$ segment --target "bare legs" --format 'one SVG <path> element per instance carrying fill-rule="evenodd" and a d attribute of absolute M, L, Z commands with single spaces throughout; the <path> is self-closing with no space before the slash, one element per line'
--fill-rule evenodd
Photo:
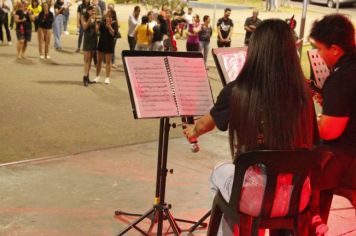
<path fill-rule="evenodd" d="M 49 56 L 49 48 L 51 36 L 51 30 L 49 29 L 44 29 L 43 32 L 44 39 L 45 45 L 45 56 L 48 60 Z"/>
<path fill-rule="evenodd" d="M 46 29 L 39 27 L 38 29 L 38 33 L 39 51 L 40 57 L 43 58 L 40 56 L 44 56 L 45 58 L 49 58 L 49 48 L 51 36 L 51 31 L 50 29 Z"/>
<path fill-rule="evenodd" d="M 17 59 L 21 59 L 25 58 L 24 56 L 27 46 L 27 41 L 25 40 L 18 40 L 17 47 Z"/>
<path fill-rule="evenodd" d="M 17 45 L 17 59 L 21 59 L 23 58 L 23 54 L 22 52 L 23 50 L 24 40 L 18 40 Z"/>
<path fill-rule="evenodd" d="M 93 52 L 91 51 L 84 51 L 84 76 L 89 76 L 89 72 L 91 67 L 91 61 L 93 56 Z"/>
<path fill-rule="evenodd" d="M 88 84 L 92 83 L 89 79 L 89 73 L 91 66 L 91 62 L 94 52 L 95 51 L 84 51 L 84 73 L 83 82 L 84 86 L 88 87 Z"/>
<path fill-rule="evenodd" d="M 112 54 L 111 53 L 107 53 L 99 52 L 98 50 L 98 56 L 96 76 L 97 76 L 95 80 L 97 82 L 99 82 L 101 69 L 102 65 L 102 62 L 105 57 L 106 67 L 106 76 L 105 83 L 108 84 L 110 83 L 111 65 Z"/>
<path fill-rule="evenodd" d="M 43 51 L 44 36 L 44 32 L 43 32 L 44 30 L 40 27 L 39 27 L 37 32 L 38 34 L 39 51 L 40 58 L 42 58 L 44 56 Z"/>

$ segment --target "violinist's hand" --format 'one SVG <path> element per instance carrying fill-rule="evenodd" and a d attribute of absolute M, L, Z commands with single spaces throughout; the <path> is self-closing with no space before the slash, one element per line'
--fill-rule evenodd
<path fill-rule="evenodd" d="M 188 140 L 196 139 L 198 136 L 196 132 L 195 125 L 196 124 L 185 124 L 184 122 L 183 127 L 183 133 Z"/>

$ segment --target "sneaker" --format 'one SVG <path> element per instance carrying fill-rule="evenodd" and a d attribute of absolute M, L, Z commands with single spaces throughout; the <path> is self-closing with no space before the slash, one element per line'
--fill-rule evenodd
<path fill-rule="evenodd" d="M 100 81 L 100 76 L 98 76 L 92 81 L 95 83 L 99 83 Z"/>
<path fill-rule="evenodd" d="M 40 59 L 44 59 L 46 57 L 44 55 L 40 55 Z"/>
<path fill-rule="evenodd" d="M 9 40 L 8 45 L 11 46 L 12 44 L 11 40 L 10 42 Z"/>
<path fill-rule="evenodd" d="M 46 59 L 50 59 L 51 58 L 49 54 L 48 56 L 47 54 Z"/>
<path fill-rule="evenodd" d="M 110 78 L 106 78 L 105 80 L 105 84 L 110 84 Z"/>
<path fill-rule="evenodd" d="M 65 36 L 66 35 L 69 35 L 70 34 L 69 31 L 64 31 Z"/>

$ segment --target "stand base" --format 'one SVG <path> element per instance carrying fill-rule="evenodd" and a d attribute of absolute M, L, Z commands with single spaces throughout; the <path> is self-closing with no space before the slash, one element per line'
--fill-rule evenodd
<path fill-rule="evenodd" d="M 210 215 L 210 211 L 206 217 L 204 216 L 199 222 L 182 219 L 175 219 L 172 215 L 170 211 L 171 205 L 166 204 L 162 205 L 159 204 L 154 206 L 144 214 L 138 214 L 121 211 L 119 210 L 115 211 L 115 216 L 123 215 L 140 217 L 128 225 L 125 229 L 121 231 L 118 235 L 119 236 L 123 235 L 133 228 L 137 230 L 144 235 L 149 236 L 150 231 L 152 230 L 155 224 L 160 223 L 158 218 L 160 212 L 162 215 L 162 221 L 168 220 L 171 228 L 172 228 L 174 235 L 179 235 L 183 231 L 179 227 L 176 222 L 182 222 L 186 223 L 195 224 L 190 228 L 189 233 L 193 232 L 196 228 L 200 226 L 204 228 L 207 227 L 207 223 L 202 222 Z M 144 231 L 137 226 L 143 219 L 147 218 L 151 220 L 151 224 L 147 232 Z M 162 235 L 161 229 L 158 229 L 157 235 Z M 194 227 L 193 231 L 191 229 Z"/>
<path fill-rule="evenodd" d="M 207 223 L 204 223 L 204 222 L 211 214 L 211 210 L 210 210 L 199 220 L 188 230 L 189 234 L 193 233 L 196 229 L 196 228 L 200 226 L 204 228 L 207 227 Z"/>

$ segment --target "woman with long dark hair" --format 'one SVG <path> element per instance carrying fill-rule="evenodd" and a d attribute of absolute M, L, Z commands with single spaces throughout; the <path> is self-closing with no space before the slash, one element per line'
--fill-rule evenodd
<path fill-rule="evenodd" d="M 94 80 L 97 84 L 100 80 L 100 76 L 102 61 L 105 60 L 106 64 L 106 75 L 105 84 L 110 84 L 110 80 L 111 66 L 112 55 L 114 51 L 115 38 L 118 33 L 118 25 L 114 17 L 114 11 L 108 11 L 105 16 L 99 27 L 100 36 L 98 46 L 98 51 L 97 58 L 98 56 L 97 64 L 96 77 Z"/>
<path fill-rule="evenodd" d="M 42 10 L 39 15 L 38 18 L 38 22 L 39 26 L 38 31 L 39 51 L 40 57 L 42 59 L 47 58 L 45 59 L 50 59 L 49 52 L 49 46 L 50 42 L 52 25 L 54 20 L 54 16 L 52 12 L 49 10 L 49 6 L 47 2 L 43 2 L 42 5 Z"/>
<path fill-rule="evenodd" d="M 97 20 L 96 15 L 94 12 L 94 8 L 91 4 L 87 10 L 85 16 L 82 16 L 81 23 L 83 27 L 84 33 L 83 51 L 84 53 L 84 73 L 83 82 L 84 86 L 88 86 L 88 84 L 92 83 L 89 79 L 89 74 L 91 65 L 91 61 L 97 49 L 97 33 L 99 29 L 99 23 Z"/>
<path fill-rule="evenodd" d="M 229 130 L 230 147 L 233 158 L 238 158 L 239 154 L 247 151 L 263 149 L 276 150 L 293 150 L 303 148 L 311 149 L 317 140 L 317 133 L 313 103 L 306 85 L 298 56 L 292 31 L 284 21 L 277 19 L 270 19 L 262 22 L 257 28 L 250 41 L 245 64 L 237 79 L 226 86 L 221 92 L 214 107 L 209 114 L 199 119 L 195 125 L 189 126 L 183 131 L 188 139 L 195 138 L 211 130 L 216 126 L 221 130 Z M 259 212 L 259 207 L 261 206 L 262 194 L 253 193 L 250 187 L 261 189 L 263 194 L 266 178 L 263 167 L 256 166 L 245 173 L 245 182 L 253 183 L 245 188 L 243 195 L 252 196 L 247 202 L 243 196 L 239 207 L 247 214 L 253 215 Z M 225 163 L 216 167 L 211 176 L 211 187 L 214 192 L 219 190 L 227 202 L 230 198 L 235 166 L 231 163 Z M 288 209 L 280 208 L 273 212 L 276 217 L 284 215 Z M 277 197 L 274 201 L 278 204 L 283 200 Z M 305 208 L 308 200 L 302 204 Z"/>
<path fill-rule="evenodd" d="M 163 40 L 165 35 L 167 35 L 167 27 L 166 22 L 163 17 L 162 15 L 158 15 L 157 18 L 157 24 L 153 27 L 153 31 L 152 42 L 150 50 L 153 51 L 164 51 Z"/>

